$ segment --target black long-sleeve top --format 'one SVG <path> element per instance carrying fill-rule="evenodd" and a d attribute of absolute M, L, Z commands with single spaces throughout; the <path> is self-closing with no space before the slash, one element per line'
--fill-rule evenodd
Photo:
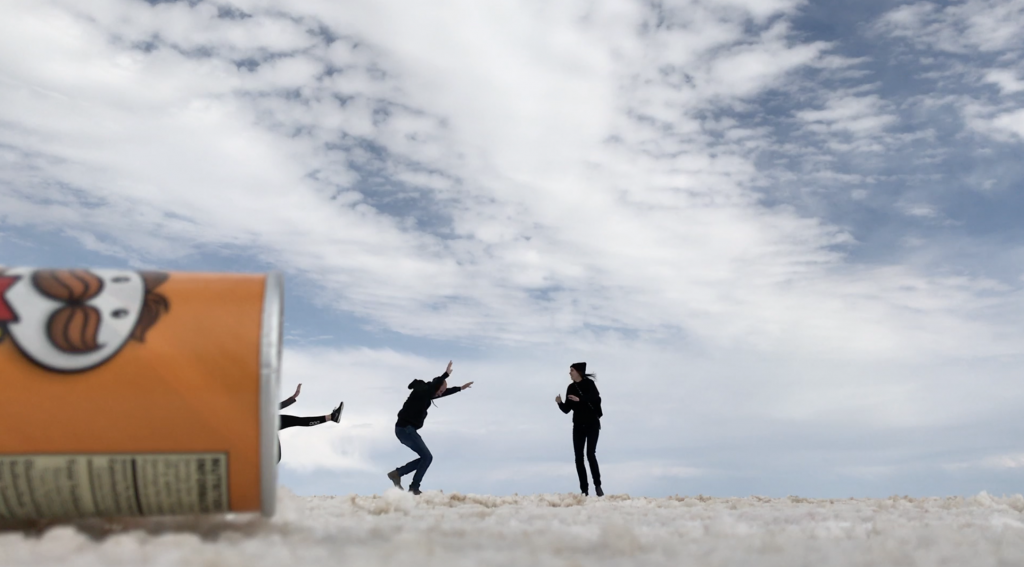
<path fill-rule="evenodd" d="M 562 412 L 567 414 L 573 411 L 573 425 L 585 425 L 600 424 L 601 408 L 601 397 L 595 383 L 590 378 L 585 378 L 578 382 L 573 382 L 568 385 L 566 392 L 565 400 L 558 405 Z M 567 399 L 570 394 L 579 398 L 578 402 Z"/>
<path fill-rule="evenodd" d="M 284 409 L 289 406 L 295 403 L 296 401 L 295 397 L 290 397 L 285 400 L 281 402 L 280 401 L 279 409 Z"/>
<path fill-rule="evenodd" d="M 417 430 L 422 427 L 432 401 L 436 397 L 444 397 L 459 392 L 462 388 L 457 386 L 447 388 L 443 394 L 436 396 L 437 391 L 450 374 L 446 372 L 440 376 L 435 378 L 428 382 L 421 380 L 415 380 L 409 384 L 408 389 L 412 390 L 398 414 L 396 426 L 401 427 L 411 426 Z"/>

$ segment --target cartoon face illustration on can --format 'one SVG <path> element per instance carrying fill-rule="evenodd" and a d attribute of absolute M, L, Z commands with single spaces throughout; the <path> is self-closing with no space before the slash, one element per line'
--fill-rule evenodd
<path fill-rule="evenodd" d="M 61 372 L 81 372 L 103 364 L 115 355 L 130 341 L 144 342 L 147 332 L 169 308 L 168 301 L 155 290 L 168 279 L 167 273 L 120 270 L 39 270 L 17 268 L 0 271 L 0 341 L 9 337 L 23 354 L 37 364 L 49 370 Z"/>

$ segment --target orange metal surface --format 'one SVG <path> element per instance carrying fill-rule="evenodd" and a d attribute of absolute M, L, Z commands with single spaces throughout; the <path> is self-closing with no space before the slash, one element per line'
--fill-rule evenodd
<path fill-rule="evenodd" d="M 16 292 L 28 284 L 28 275 L 13 276 L 0 270 L 0 315 L 6 308 L 8 323 L 0 322 L 0 454 L 228 452 L 230 509 L 234 511 L 260 510 L 260 445 L 259 440 L 261 317 L 266 276 L 245 275 L 158 273 L 154 289 L 147 279 L 144 302 L 137 316 L 141 322 L 115 353 L 88 370 L 46 369 L 46 354 L 27 354 L 28 338 L 19 340 L 15 329 L 27 329 L 30 317 Z M 67 282 L 84 281 L 83 290 L 94 284 L 67 271 L 53 272 L 54 283 L 34 275 L 35 289 L 56 302 L 39 324 L 48 325 L 49 343 L 58 345 L 63 359 L 73 360 L 97 349 L 94 329 L 112 314 L 82 302 L 82 289 L 71 289 L 66 297 L 59 294 Z M 103 289 L 112 289 L 112 277 L 127 277 L 107 274 Z"/>

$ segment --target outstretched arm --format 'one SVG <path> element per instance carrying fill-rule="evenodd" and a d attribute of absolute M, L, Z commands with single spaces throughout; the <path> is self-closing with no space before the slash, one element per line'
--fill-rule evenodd
<path fill-rule="evenodd" d="M 439 387 L 440 383 L 448 378 L 451 374 L 453 370 L 452 367 L 452 362 L 450 361 L 447 366 L 445 372 L 441 375 L 432 379 L 433 386 L 435 389 Z"/>
<path fill-rule="evenodd" d="M 461 386 L 454 386 L 447 389 L 440 397 L 444 397 L 464 390 L 468 389 L 475 383 L 471 381 Z"/>
<path fill-rule="evenodd" d="M 299 396 L 301 389 L 301 383 L 299 383 L 293 395 L 280 403 L 279 409 L 283 409 L 295 403 L 298 396 Z"/>
<path fill-rule="evenodd" d="M 436 397 L 440 398 L 448 396 L 458 392 L 461 391 L 461 388 L 457 386 L 453 386 L 446 389 L 445 392 Z"/>

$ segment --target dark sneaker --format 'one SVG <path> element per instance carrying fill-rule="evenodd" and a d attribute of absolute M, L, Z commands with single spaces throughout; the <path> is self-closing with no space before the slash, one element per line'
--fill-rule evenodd
<path fill-rule="evenodd" d="M 604 496 L 604 493 L 601 487 L 600 486 L 596 486 L 595 488 L 596 496 L 600 497 Z"/>
<path fill-rule="evenodd" d="M 388 478 L 393 482 L 394 486 L 400 489 L 403 489 L 401 482 L 401 477 L 396 469 L 392 471 L 387 474 Z"/>
<path fill-rule="evenodd" d="M 410 486 L 409 490 L 412 494 L 417 496 L 421 494 L 421 490 L 416 486 Z"/>
<path fill-rule="evenodd" d="M 337 423 L 340 421 L 340 417 L 344 407 L 344 402 L 341 402 L 338 407 L 333 410 L 331 414 L 331 420 Z"/>

